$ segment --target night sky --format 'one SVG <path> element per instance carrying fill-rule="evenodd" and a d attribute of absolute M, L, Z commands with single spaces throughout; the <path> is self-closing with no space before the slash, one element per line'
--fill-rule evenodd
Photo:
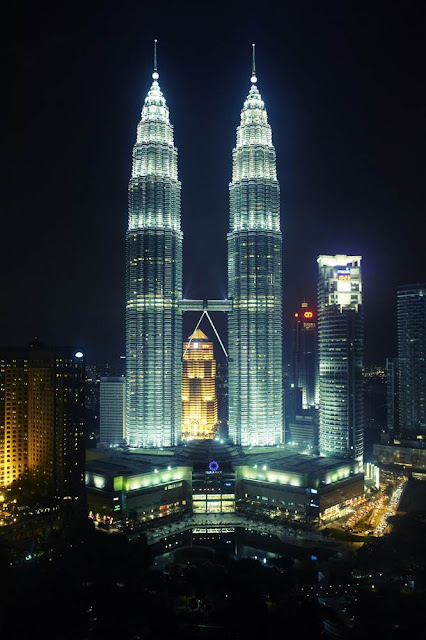
<path fill-rule="evenodd" d="M 158 38 L 160 83 L 171 113 L 179 155 L 179 176 L 182 183 L 182 226 L 184 234 L 184 297 L 226 298 L 226 235 L 228 224 L 228 185 L 231 178 L 231 157 L 240 111 L 250 86 L 251 42 L 256 42 L 258 86 L 266 105 L 273 134 L 280 183 L 283 239 L 285 316 L 287 321 L 303 298 L 315 303 L 318 254 L 362 254 L 366 329 L 366 363 L 380 362 L 396 353 L 396 286 L 426 280 L 425 235 L 425 163 L 424 26 L 419 2 L 297 2 L 217 3 L 91 2 L 19 4 L 20 9 L 7 24 L 4 85 L 12 104 L 3 119 L 2 154 L 5 161 L 2 215 L 0 345 L 25 344 L 36 335 L 52 345 L 75 344 L 84 348 L 90 362 L 114 361 L 124 350 L 125 234 L 127 223 L 127 186 L 131 169 L 131 154 L 142 104 L 151 82 L 153 38 Z M 188 334 L 198 318 L 186 313 L 185 330 Z M 219 316 L 218 325 L 224 331 L 224 318 Z"/>

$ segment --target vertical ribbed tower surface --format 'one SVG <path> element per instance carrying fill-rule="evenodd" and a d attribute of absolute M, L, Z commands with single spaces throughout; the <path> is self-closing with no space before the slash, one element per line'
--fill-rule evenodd
<path fill-rule="evenodd" d="M 143 106 L 133 153 L 133 166 L 129 189 L 129 220 L 126 238 L 126 427 L 128 444 L 132 447 L 147 447 L 174 446 L 180 437 L 181 421 L 181 374 L 182 318 L 178 306 L 182 296 L 182 234 L 180 224 L 180 197 L 181 187 L 177 172 L 177 150 L 174 145 L 173 128 L 169 119 L 169 111 L 159 85 L 155 60 L 154 65 L 153 81 Z"/>
<path fill-rule="evenodd" d="M 321 454 L 328 456 L 340 456 L 363 462 L 364 442 L 364 409 L 362 372 L 364 352 L 364 331 L 361 265 L 362 256 L 333 255 L 322 255 L 318 257 L 319 274 L 318 283 L 318 328 L 319 350 L 319 446 Z"/>
<path fill-rule="evenodd" d="M 276 156 L 264 103 L 257 87 L 253 55 L 253 70 L 250 90 L 241 112 L 241 122 L 237 130 L 237 140 L 233 155 L 233 172 L 230 187 L 230 229 L 228 235 L 228 293 L 233 302 L 233 309 L 228 318 L 229 344 L 229 434 L 233 442 L 244 445 L 264 446 L 280 444 L 283 440 L 282 379 L 282 237 L 280 229 L 280 210 L 279 187 L 276 174 Z"/>

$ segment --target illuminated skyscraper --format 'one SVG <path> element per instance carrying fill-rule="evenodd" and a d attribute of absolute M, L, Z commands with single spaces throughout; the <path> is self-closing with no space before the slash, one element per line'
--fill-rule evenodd
<path fill-rule="evenodd" d="M 229 314 L 229 435 L 234 442 L 244 445 L 275 445 L 283 441 L 282 381 L 282 238 L 280 228 L 279 186 L 276 174 L 276 157 L 265 106 L 258 89 L 253 59 L 253 68 L 250 91 L 244 103 L 233 156 L 233 170 L 230 188 L 230 227 L 228 235 L 228 293 L 233 302 L 233 310 Z"/>
<path fill-rule="evenodd" d="M 213 351 L 213 344 L 201 330 L 197 329 L 190 338 L 190 342 L 185 342 L 183 346 L 184 350 L 182 380 L 182 439 L 186 440 L 201 439 L 210 439 L 215 436 L 218 424 L 216 385 L 216 364 Z"/>
<path fill-rule="evenodd" d="M 339 455 L 360 461 L 363 459 L 363 396 L 362 373 L 364 344 L 362 298 L 361 256 L 338 255 L 334 256 L 320 255 L 318 259 L 319 270 L 318 295 L 319 363 L 319 395 L 320 413 L 319 436 L 320 453 L 327 455 Z"/>
<path fill-rule="evenodd" d="M 126 419 L 127 441 L 131 447 L 172 446 L 179 440 L 181 425 L 181 374 L 182 316 L 178 306 L 182 296 L 182 234 L 180 226 L 180 184 L 177 171 L 177 151 L 173 139 L 173 127 L 169 120 L 169 111 L 158 82 L 159 76 L 154 62 L 153 80 L 143 107 L 134 148 L 132 176 L 129 185 L 129 220 L 126 241 Z"/>
<path fill-rule="evenodd" d="M 293 325 L 293 333 L 292 376 L 294 385 L 302 390 L 302 404 L 304 410 L 313 407 L 318 408 L 319 399 L 318 376 L 318 347 L 317 324 L 317 313 L 309 307 L 305 301 L 301 306 L 300 310 L 294 314 Z"/>
<path fill-rule="evenodd" d="M 7 486 L 27 473 L 40 492 L 63 497 L 79 498 L 83 495 L 84 453 L 83 428 L 84 412 L 84 359 L 82 353 L 73 348 L 49 348 L 36 341 L 27 348 L 0 348 L 0 485 Z"/>
<path fill-rule="evenodd" d="M 397 308 L 398 320 L 398 354 L 399 376 L 398 380 L 399 396 L 399 431 L 426 432 L 426 283 L 402 286 L 398 290 L 398 304 Z"/>

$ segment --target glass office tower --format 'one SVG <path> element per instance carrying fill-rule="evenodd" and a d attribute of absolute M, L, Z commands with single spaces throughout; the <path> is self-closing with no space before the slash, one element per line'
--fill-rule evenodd
<path fill-rule="evenodd" d="M 241 122 L 237 129 L 236 147 L 233 151 L 233 172 L 230 187 L 230 227 L 228 235 L 228 293 L 233 302 L 233 308 L 228 317 L 229 347 L 229 435 L 233 442 L 244 445 L 274 445 L 283 442 L 282 377 L 282 237 L 280 229 L 280 200 L 276 169 L 276 156 L 266 110 L 257 86 L 257 79 L 253 71 L 250 90 L 241 112 Z"/>
<path fill-rule="evenodd" d="M 363 400 L 362 375 L 364 344 L 362 298 L 361 256 L 337 255 L 333 256 L 321 255 L 318 259 L 319 270 L 318 293 L 319 367 L 319 391 L 320 409 L 319 440 L 320 452 L 325 455 L 339 455 L 363 462 Z"/>
<path fill-rule="evenodd" d="M 397 303 L 398 331 L 398 354 L 399 376 L 398 380 L 399 396 L 399 428 L 402 432 L 406 430 L 419 433 L 426 432 L 426 284 L 414 284 L 399 287 Z"/>
<path fill-rule="evenodd" d="M 101 377 L 100 382 L 100 442 L 113 446 L 122 445 L 125 441 L 125 377 Z"/>
<path fill-rule="evenodd" d="M 152 83 L 143 107 L 134 148 L 132 176 L 129 185 L 129 218 L 126 239 L 126 421 L 127 441 L 131 447 L 162 447 L 174 446 L 180 437 L 181 419 L 181 373 L 182 317 L 178 307 L 182 294 L 182 234 L 180 224 L 180 184 L 177 171 L 177 152 L 173 138 L 173 127 L 169 120 L 169 111 L 158 82 L 158 74 L 155 68 Z"/>
<path fill-rule="evenodd" d="M 300 309 L 294 314 L 293 323 L 292 364 L 292 377 L 294 385 L 302 390 L 302 403 L 303 409 L 308 409 L 313 407 L 318 408 L 319 402 L 318 373 L 318 342 L 317 315 L 316 311 L 310 308 L 306 302 L 303 302 Z"/>

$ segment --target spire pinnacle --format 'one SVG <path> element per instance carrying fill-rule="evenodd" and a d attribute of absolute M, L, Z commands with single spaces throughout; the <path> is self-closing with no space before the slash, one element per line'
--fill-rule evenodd
<path fill-rule="evenodd" d="M 152 77 L 154 80 L 158 80 L 159 76 L 157 69 L 157 39 L 154 39 L 154 70 L 152 76 Z"/>
<path fill-rule="evenodd" d="M 252 44 L 252 70 L 251 83 L 253 84 L 257 83 L 256 71 L 255 66 L 255 44 Z"/>

